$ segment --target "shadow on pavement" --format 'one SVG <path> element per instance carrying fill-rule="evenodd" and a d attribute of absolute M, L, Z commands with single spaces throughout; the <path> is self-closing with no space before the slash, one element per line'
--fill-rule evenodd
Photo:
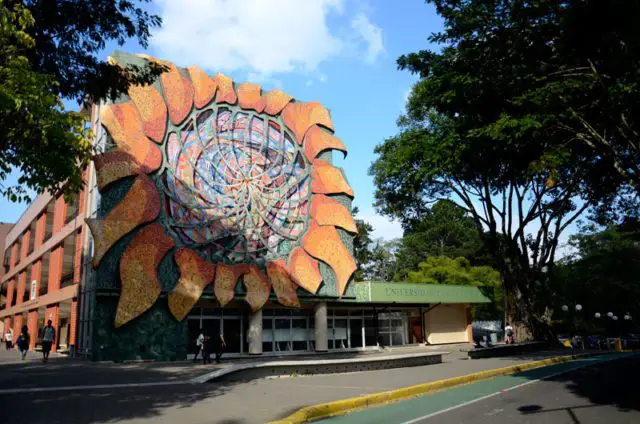
<path fill-rule="evenodd" d="M 602 406 L 611 406 L 622 412 L 640 411 L 640 385 L 636 382 L 640 381 L 640 356 L 634 356 L 608 361 L 585 367 L 563 374 L 551 377 L 544 380 L 563 384 L 566 390 L 576 396 L 585 400 L 585 404 L 574 405 L 552 408 L 545 408 L 538 404 L 526 404 L 517 408 L 522 415 L 536 415 L 561 411 L 566 411 L 571 423 L 577 424 L 581 422 L 574 411 Z M 519 375 L 536 379 L 536 369 Z"/>
<path fill-rule="evenodd" d="M 154 423 L 169 412 L 175 419 L 170 422 L 198 422 L 236 424 L 247 424 L 243 418 L 223 415 L 224 419 L 217 420 L 215 408 L 202 408 L 203 404 L 225 394 L 234 387 L 235 383 L 213 384 L 192 384 L 185 382 L 195 376 L 213 370 L 211 366 L 193 365 L 189 363 L 156 363 L 102 364 L 81 360 L 62 358 L 51 358 L 47 365 L 35 359 L 23 362 L 7 361 L 0 363 L 0 390 L 25 389 L 18 393 L 0 393 L 0 408 L 3 424 L 16 423 L 50 424 L 124 422 L 147 419 Z M 54 387 L 148 383 L 167 382 L 167 385 L 98 388 L 92 389 L 72 389 L 58 390 Z M 45 391 L 34 391 L 33 388 L 52 388 Z M 211 417 L 203 416 L 203 411 L 210 411 Z"/>

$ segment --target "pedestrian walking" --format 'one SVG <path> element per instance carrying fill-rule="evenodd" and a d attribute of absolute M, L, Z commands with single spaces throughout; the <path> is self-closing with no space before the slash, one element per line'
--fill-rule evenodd
<path fill-rule="evenodd" d="M 22 331 L 17 340 L 16 344 L 20 352 L 21 360 L 25 360 L 29 349 L 30 341 L 30 336 L 28 330 L 28 328 L 25 324 L 22 328 Z"/>
<path fill-rule="evenodd" d="M 193 361 L 195 363 L 197 359 L 198 355 L 198 354 L 202 352 L 202 356 L 204 356 L 203 348 L 204 340 L 204 333 L 202 329 L 201 328 L 198 336 L 196 340 L 196 349 Z"/>
<path fill-rule="evenodd" d="M 206 332 L 203 335 L 202 354 L 203 364 L 206 364 L 211 363 L 211 352 L 213 351 L 212 340 Z"/>
<path fill-rule="evenodd" d="M 48 319 L 47 326 L 43 330 L 42 346 L 43 358 L 44 363 L 48 362 L 49 355 L 53 344 L 55 339 L 55 330 L 52 326 L 52 321 Z"/>
<path fill-rule="evenodd" d="M 226 343 L 222 333 L 220 333 L 214 342 L 215 342 L 215 354 L 216 362 L 218 365 L 221 361 L 222 354 L 223 354 L 226 347 Z"/>
<path fill-rule="evenodd" d="M 513 332 L 513 328 L 510 323 L 507 323 L 507 326 L 505 327 L 506 343 L 509 344 L 513 344 L 514 342 Z"/>
<path fill-rule="evenodd" d="M 13 347 L 12 343 L 13 339 L 13 332 L 11 328 L 9 328 L 5 334 L 5 340 L 6 350 L 8 351 Z"/>

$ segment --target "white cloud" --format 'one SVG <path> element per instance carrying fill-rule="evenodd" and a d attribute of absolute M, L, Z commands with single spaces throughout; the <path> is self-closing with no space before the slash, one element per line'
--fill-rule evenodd
<path fill-rule="evenodd" d="M 313 80 L 307 80 L 305 83 L 306 86 L 309 87 L 313 85 Z"/>
<path fill-rule="evenodd" d="M 350 46 L 355 42 L 360 50 L 364 49 L 367 62 L 374 60 L 383 49 L 380 29 L 361 12 L 351 22 L 351 28 L 346 33 L 334 24 L 329 25 L 329 17 L 339 17 L 345 14 L 344 0 L 155 0 L 164 24 L 152 34 L 151 44 L 157 56 L 174 61 L 180 65 L 196 64 L 208 70 L 234 71 L 239 70 L 267 75 L 296 71 L 307 72 L 316 71 L 320 63 L 342 54 L 352 54 Z"/>
<path fill-rule="evenodd" d="M 374 213 L 368 214 L 362 214 L 358 213 L 357 218 L 369 223 L 373 226 L 374 230 L 372 236 L 373 240 L 381 238 L 385 240 L 390 240 L 402 237 L 403 231 L 399 222 L 392 221 L 388 218 Z"/>
<path fill-rule="evenodd" d="M 373 63 L 384 50 L 382 35 L 382 30 L 371 22 L 367 16 L 363 13 L 359 13 L 351 22 L 351 25 L 363 42 L 366 48 L 366 55 L 365 60 L 369 63 Z"/>

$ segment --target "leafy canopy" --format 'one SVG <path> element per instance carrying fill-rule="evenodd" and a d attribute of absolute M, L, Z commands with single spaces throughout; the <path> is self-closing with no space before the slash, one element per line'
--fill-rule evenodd
<path fill-rule="evenodd" d="M 93 153 L 83 113 L 64 111 L 62 98 L 93 102 L 103 98 L 114 98 L 126 91 L 130 84 L 148 84 L 164 70 L 162 66 L 151 64 L 144 68 L 136 67 L 123 68 L 100 61 L 96 56 L 110 39 L 121 45 L 129 38 L 135 37 L 144 48 L 147 44 L 150 28 L 160 25 L 160 18 L 149 14 L 129 1 L 103 0 L 0 0 L 0 195 L 12 202 L 29 201 L 28 188 L 37 192 L 49 191 L 55 193 L 61 190 L 66 195 L 79 192 L 83 184 L 82 174 Z M 7 184 L 7 177 L 14 170 L 18 170 L 21 176 L 15 185 Z"/>
<path fill-rule="evenodd" d="M 638 61 L 631 64 L 626 50 L 620 47 L 633 28 L 624 22 L 618 45 L 605 52 L 611 37 L 598 38 L 614 27 L 621 11 L 610 12 L 612 5 L 578 0 L 566 2 L 530 1 L 432 0 L 444 21 L 444 31 L 430 36 L 430 41 L 440 44 L 441 50 L 425 50 L 400 57 L 398 67 L 418 74 L 421 79 L 412 89 L 405 115 L 399 119 L 400 132 L 376 147 L 377 158 L 370 168 L 376 187 L 376 206 L 383 213 L 409 222 L 422 219 L 433 203 L 446 199 L 454 202 L 472 217 L 479 236 L 503 277 L 512 319 L 524 322 L 535 337 L 552 337 L 547 316 L 550 294 L 547 283 L 552 273 L 561 234 L 584 213 L 597 208 L 607 210 L 628 193 L 633 199 L 632 182 L 616 169 L 616 162 L 630 169 L 634 166 L 633 151 L 613 127 L 616 122 L 624 127 L 618 108 L 607 103 L 617 91 L 612 88 L 626 77 L 631 85 Z M 614 67 L 606 91 L 589 70 L 574 71 L 599 54 L 600 59 Z M 620 149 L 608 155 L 588 143 L 596 138 L 585 136 L 585 120 L 601 134 L 608 134 Z M 600 28 L 592 15 L 602 10 L 607 22 Z M 628 14 L 627 2 L 613 2 Z M 625 107 L 637 107 L 632 94 Z M 585 40 L 598 42 L 584 48 Z"/>

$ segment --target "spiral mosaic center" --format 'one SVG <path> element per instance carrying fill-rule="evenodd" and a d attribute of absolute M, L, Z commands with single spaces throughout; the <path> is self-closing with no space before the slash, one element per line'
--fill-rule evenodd
<path fill-rule="evenodd" d="M 296 142 L 280 121 L 262 115 L 224 107 L 194 113 L 180 131 L 170 133 L 166 146 L 167 166 L 165 182 L 167 199 L 166 210 L 169 227 L 182 244 L 199 250 L 218 263 L 260 263 L 286 255 L 304 230 L 308 215 L 310 191 L 309 166 Z"/>

